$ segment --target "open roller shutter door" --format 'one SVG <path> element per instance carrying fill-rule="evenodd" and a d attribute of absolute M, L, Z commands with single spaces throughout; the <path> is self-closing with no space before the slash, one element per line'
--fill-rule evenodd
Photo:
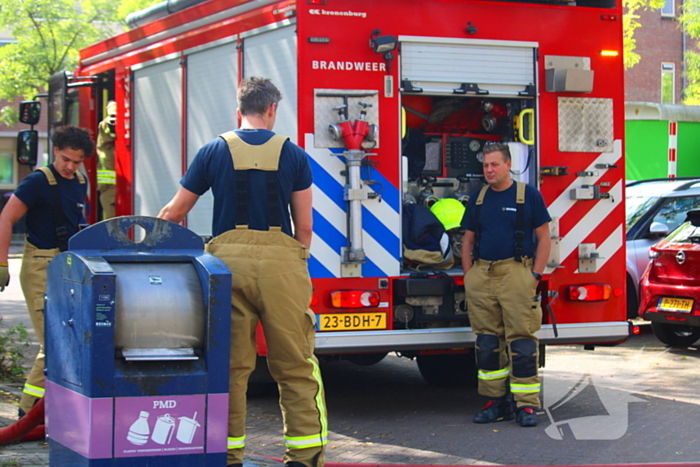
<path fill-rule="evenodd" d="M 279 104 L 277 117 L 274 129 L 275 133 L 289 137 L 291 141 L 297 143 L 298 124 L 297 103 L 297 63 L 295 26 L 291 25 L 245 38 L 243 47 L 244 61 L 243 70 L 245 79 L 254 76 L 269 78 L 282 93 L 283 99 Z"/>
<path fill-rule="evenodd" d="M 410 82 L 413 87 L 422 89 L 424 94 L 454 94 L 454 90 L 459 88 L 464 84 L 474 84 L 491 95 L 513 96 L 526 91 L 526 87 L 535 84 L 535 60 L 534 50 L 538 44 L 530 42 L 494 41 L 479 41 L 460 39 L 438 39 L 415 37 L 401 37 L 401 80 Z"/>
<path fill-rule="evenodd" d="M 235 43 L 232 43 L 192 53 L 187 56 L 187 161 L 188 167 L 201 147 L 219 135 L 237 127 L 236 103 L 237 81 L 237 51 Z M 212 190 L 208 190 L 198 201 L 187 217 L 187 227 L 201 236 L 212 236 L 213 202 Z"/>
<path fill-rule="evenodd" d="M 177 191 L 182 173 L 181 140 L 181 116 L 182 112 L 181 85 L 181 72 L 179 60 L 171 60 L 134 71 L 133 79 L 134 93 L 133 125 L 134 189 L 134 215 L 156 216 Z"/>

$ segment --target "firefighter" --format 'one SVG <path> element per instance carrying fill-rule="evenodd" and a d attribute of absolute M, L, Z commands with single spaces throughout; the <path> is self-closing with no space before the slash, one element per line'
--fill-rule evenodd
<path fill-rule="evenodd" d="M 0 214 L 0 292 L 9 282 L 7 261 L 13 226 L 26 212 L 26 235 L 20 277 L 20 281 L 28 310 L 40 348 L 23 390 L 19 407 L 20 417 L 30 410 L 36 401 L 44 395 L 44 296 L 46 289 L 48 262 L 59 253 L 67 249 L 68 238 L 78 231 L 78 226 L 83 220 L 83 203 L 87 193 L 86 179 L 78 170 L 84 159 L 92 155 L 94 144 L 85 130 L 69 126 L 57 129 L 52 136 L 54 162 L 50 166 L 42 167 L 26 177 L 18 186 Z"/>
<path fill-rule="evenodd" d="M 479 393 L 488 399 L 486 406 L 472 418 L 475 423 L 487 423 L 513 419 L 514 399 L 516 421 L 522 426 L 537 426 L 536 410 L 540 407 L 540 383 L 538 375 L 538 340 L 535 334 L 541 327 L 542 312 L 536 289 L 547 262 L 551 245 L 549 229 L 550 218 L 541 195 L 534 187 L 510 179 L 511 159 L 509 148 L 507 144 L 492 144 L 484 147 L 483 169 L 487 185 L 471 196 L 463 222 L 465 230 L 462 249 L 465 291 L 470 322 L 476 335 L 476 353 Z"/>
<path fill-rule="evenodd" d="M 97 181 L 97 189 L 99 193 L 100 204 L 102 209 L 102 220 L 111 218 L 115 216 L 115 199 L 116 183 L 115 160 L 115 146 L 116 134 L 115 130 L 116 118 L 116 102 L 110 101 L 107 105 L 107 116 L 98 124 L 97 150 L 98 158 Z"/>
<path fill-rule="evenodd" d="M 242 467 L 245 442 L 246 392 L 249 377 L 255 367 L 256 357 L 255 333 L 258 321 L 262 322 L 268 349 L 268 367 L 279 388 L 286 449 L 284 459 L 286 467 L 322 467 L 324 463 L 324 447 L 327 441 L 327 426 L 324 391 L 317 359 L 313 354 L 315 317 L 309 307 L 312 289 L 306 261 L 312 237 L 312 176 L 307 153 L 286 138 L 272 132 L 281 95 L 270 79 L 254 77 L 241 83 L 238 92 L 238 116 L 241 121 L 240 129 L 222 135 L 200 149 L 184 177 L 176 196 L 158 213 L 161 218 L 179 223 L 205 192 L 211 188 L 214 196 L 213 237 L 206 250 L 221 259 L 229 268 L 233 276 L 229 403 L 228 466 Z"/>

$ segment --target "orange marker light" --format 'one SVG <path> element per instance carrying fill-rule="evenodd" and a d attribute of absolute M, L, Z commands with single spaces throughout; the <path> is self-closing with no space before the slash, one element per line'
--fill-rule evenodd
<path fill-rule="evenodd" d="M 376 291 L 350 290 L 346 290 L 344 291 L 336 291 L 331 293 L 331 300 L 333 308 L 356 308 L 377 307 L 379 304 L 379 293 Z"/>

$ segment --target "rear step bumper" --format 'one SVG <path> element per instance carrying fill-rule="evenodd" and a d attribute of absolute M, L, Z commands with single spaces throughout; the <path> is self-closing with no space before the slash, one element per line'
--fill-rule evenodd
<path fill-rule="evenodd" d="M 316 332 L 316 353 L 321 354 L 372 352 L 447 348 L 473 347 L 476 336 L 471 327 L 455 327 L 453 328 L 443 328 L 404 330 L 378 331 L 322 332 Z M 537 335 L 542 344 L 566 344 L 609 343 L 622 342 L 628 338 L 630 326 L 628 321 L 614 322 L 562 324 L 557 325 L 558 337 L 554 337 L 552 325 L 543 325 Z"/>

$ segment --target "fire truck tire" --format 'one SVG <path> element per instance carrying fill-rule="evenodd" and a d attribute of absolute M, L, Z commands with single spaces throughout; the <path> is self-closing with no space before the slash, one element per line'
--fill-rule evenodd
<path fill-rule="evenodd" d="M 630 275 L 627 275 L 627 319 L 630 320 L 634 319 L 638 317 L 638 291 L 636 286 Z"/>
<path fill-rule="evenodd" d="M 422 376 L 427 383 L 433 386 L 440 387 L 476 387 L 477 383 L 477 371 L 473 352 L 463 354 L 443 354 L 421 355 L 417 355 L 417 362 L 419 370 Z"/>
<path fill-rule="evenodd" d="M 686 348 L 691 345 L 692 345 L 700 339 L 700 328 L 695 327 L 653 322 L 651 324 L 653 332 L 661 342 L 675 348 Z"/>
<path fill-rule="evenodd" d="M 384 359 L 389 352 L 381 352 L 379 353 L 370 353 L 348 354 L 343 356 L 344 359 L 361 366 L 370 366 L 378 363 Z"/>

